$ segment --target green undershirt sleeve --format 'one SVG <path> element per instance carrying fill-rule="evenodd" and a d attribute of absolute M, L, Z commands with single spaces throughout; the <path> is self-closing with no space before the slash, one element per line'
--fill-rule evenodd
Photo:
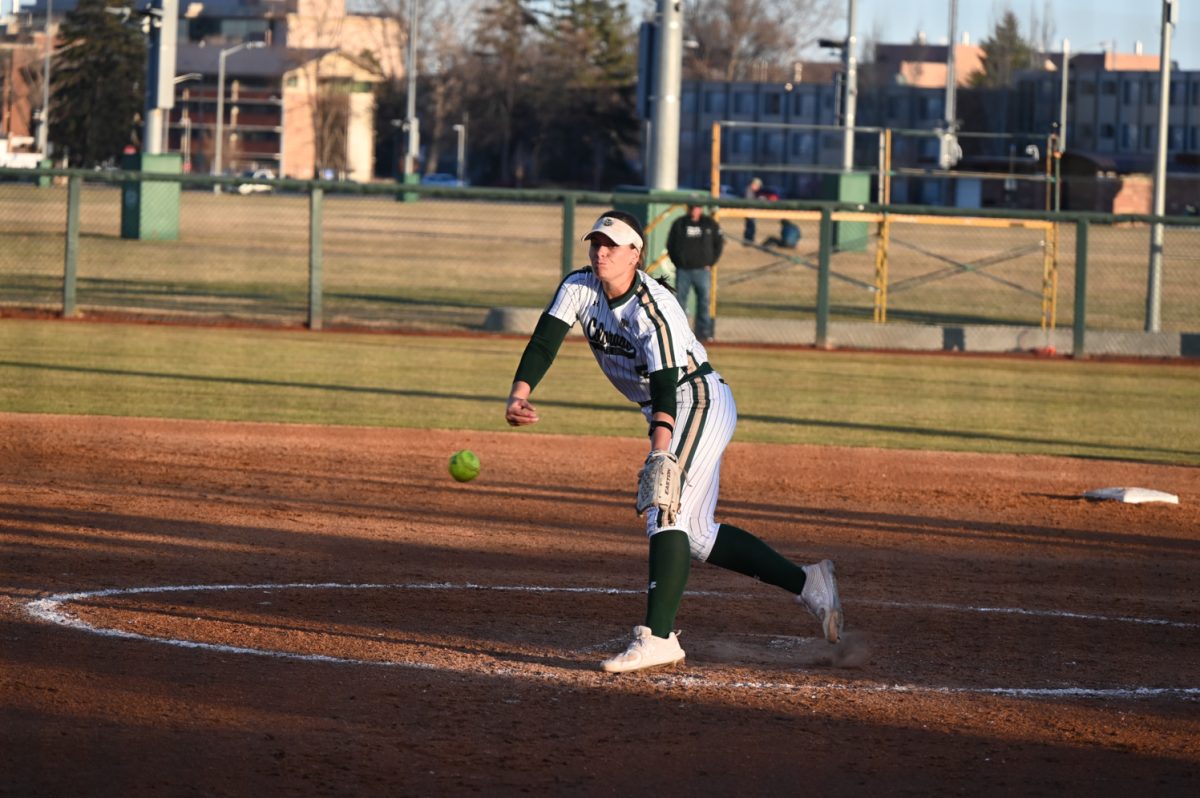
<path fill-rule="evenodd" d="M 540 318 L 522 356 L 513 381 L 524 381 L 534 389 L 547 372 L 570 328 L 567 323 L 547 313 L 543 313 Z"/>
<path fill-rule="evenodd" d="M 665 368 L 649 374 L 652 412 L 663 412 L 675 419 L 677 408 L 677 384 L 680 377 L 680 368 Z"/>

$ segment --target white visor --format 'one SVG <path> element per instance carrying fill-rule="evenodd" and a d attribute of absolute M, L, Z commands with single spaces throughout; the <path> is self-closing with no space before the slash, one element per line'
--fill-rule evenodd
<path fill-rule="evenodd" d="M 642 238 L 633 227 L 618 219 L 610 216 L 604 216 L 597 220 L 591 231 L 583 237 L 585 241 L 600 232 L 619 246 L 633 245 L 640 251 L 643 246 Z"/>

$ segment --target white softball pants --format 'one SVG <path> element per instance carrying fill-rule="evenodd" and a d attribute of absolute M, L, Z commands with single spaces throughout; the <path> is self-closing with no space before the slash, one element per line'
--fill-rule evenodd
<path fill-rule="evenodd" d="M 681 492 L 681 506 L 675 525 L 660 525 L 660 513 L 656 511 L 647 512 L 647 535 L 651 536 L 666 529 L 680 529 L 688 535 L 692 558 L 704 562 L 710 553 L 720 527 L 714 517 L 719 491 L 720 467 L 724 452 L 732 437 L 737 423 L 737 408 L 731 390 L 716 371 L 701 376 L 696 376 L 678 388 L 677 407 L 671 450 L 678 458 L 685 476 Z"/>

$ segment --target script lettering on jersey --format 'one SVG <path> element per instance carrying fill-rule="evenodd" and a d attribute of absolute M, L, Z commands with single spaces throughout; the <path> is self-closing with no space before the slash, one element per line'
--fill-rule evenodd
<path fill-rule="evenodd" d="M 594 317 L 586 322 L 585 334 L 591 346 L 607 355 L 614 355 L 632 359 L 635 358 L 635 350 L 633 344 L 626 338 L 618 333 L 611 332 L 602 327 Z"/>

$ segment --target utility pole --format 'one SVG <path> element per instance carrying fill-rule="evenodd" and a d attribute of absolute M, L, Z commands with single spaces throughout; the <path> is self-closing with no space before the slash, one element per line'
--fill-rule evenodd
<path fill-rule="evenodd" d="M 658 31 L 656 69 L 653 82 L 654 90 L 651 124 L 650 170 L 650 188 L 669 191 L 678 188 L 678 147 L 680 124 L 680 105 L 682 61 L 682 3 L 678 0 L 657 0 L 656 23 Z"/>
<path fill-rule="evenodd" d="M 1160 57 L 1160 83 L 1157 145 L 1154 174 L 1152 215 L 1159 218 L 1165 214 L 1165 194 L 1166 188 L 1170 98 L 1171 54 L 1172 29 L 1178 21 L 1179 0 L 1163 0 Z M 1145 326 L 1146 332 L 1159 332 L 1161 324 L 1161 277 L 1164 240 L 1164 228 L 1160 222 L 1155 221 L 1151 227 Z"/>

